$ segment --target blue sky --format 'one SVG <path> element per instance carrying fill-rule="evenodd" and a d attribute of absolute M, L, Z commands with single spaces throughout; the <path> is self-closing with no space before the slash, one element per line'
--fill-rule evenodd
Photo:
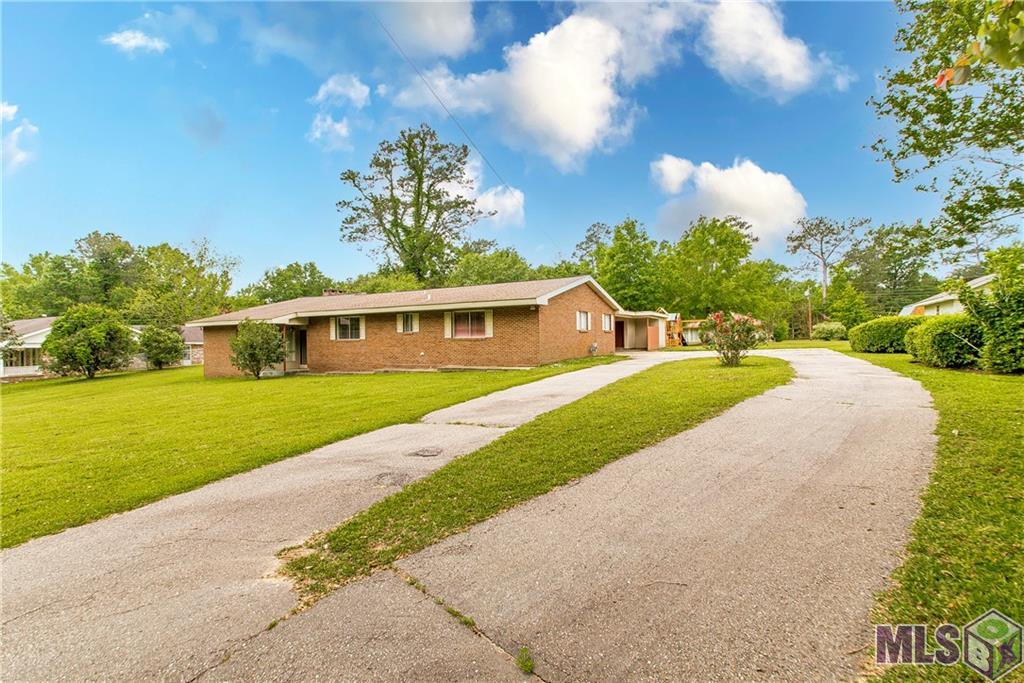
<path fill-rule="evenodd" d="M 408 5 L 318 4 L 67 4 L 3 3 L 3 260 L 16 264 L 39 250 L 68 251 L 76 237 L 98 228 L 144 244 L 208 237 L 217 249 L 242 259 L 235 285 L 251 282 L 266 268 L 311 259 L 336 278 L 371 270 L 371 257 L 338 239 L 336 201 L 348 196 L 337 175 L 345 168 L 362 168 L 379 141 L 424 120 L 450 141 L 465 141 L 379 26 L 385 24 L 504 179 L 505 187 L 484 163 L 474 163 L 479 203 L 499 213 L 473 232 L 516 247 L 535 264 L 568 255 L 588 224 L 635 216 L 657 237 L 674 238 L 696 213 L 737 213 L 751 220 L 761 238 L 757 254 L 791 262 L 782 246 L 788 226 L 801 215 L 868 216 L 879 222 L 932 217 L 936 200 L 892 183 L 889 170 L 865 148 L 883 128 L 865 102 L 877 89 L 877 73 L 900 60 L 891 43 L 899 17 L 885 2 L 616 5 L 504 3 Z"/>

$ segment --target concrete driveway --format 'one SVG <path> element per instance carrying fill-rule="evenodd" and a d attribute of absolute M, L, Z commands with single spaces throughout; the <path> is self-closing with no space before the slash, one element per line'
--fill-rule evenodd
<path fill-rule="evenodd" d="M 310 609 L 241 645 L 205 677 L 216 680 L 280 680 L 284 679 L 401 680 L 410 678 L 441 680 L 500 680 L 518 677 L 511 658 L 522 645 L 531 649 L 538 675 L 549 681 L 687 680 L 838 680 L 855 678 L 859 654 L 871 642 L 869 612 L 874 595 L 896 565 L 931 465 L 936 417 L 929 396 L 914 380 L 826 349 L 769 353 L 789 360 L 799 375 L 793 382 L 742 403 L 715 419 L 610 465 L 579 482 L 537 498 L 402 561 L 396 573 L 384 572 L 339 590 Z M 481 635 L 462 627 L 440 655 L 420 642 L 447 615 L 431 601 L 436 597 L 474 619 Z M 397 573 L 409 574 L 427 586 L 427 596 L 400 581 Z"/>
<path fill-rule="evenodd" d="M 356 437 L 118 515 L 29 542 L 0 554 L 2 613 L 0 672 L 1 680 L 165 679 L 188 680 L 222 661 L 226 654 L 254 637 L 297 604 L 290 584 L 276 577 L 278 550 L 305 541 L 456 457 L 479 448 L 511 428 L 607 384 L 661 362 L 678 359 L 671 354 L 656 354 L 556 376 L 499 392 L 426 416 L 421 423 L 398 425 Z M 468 662 L 465 676 L 493 678 L 492 671 L 471 666 L 481 642 L 431 604 L 416 605 L 418 619 L 432 621 L 429 629 L 402 643 L 421 652 L 406 670 L 429 677 L 432 655 L 448 670 L 455 660 Z M 493 668 L 494 647 L 486 645 L 483 659 Z M 406 596 L 399 594 L 391 602 L 407 605 Z"/>

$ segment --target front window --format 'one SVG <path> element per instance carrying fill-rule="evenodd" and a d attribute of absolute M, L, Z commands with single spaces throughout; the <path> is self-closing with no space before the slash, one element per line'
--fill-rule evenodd
<path fill-rule="evenodd" d="M 344 340 L 356 340 L 361 338 L 360 317 L 339 317 L 337 320 L 337 339 Z"/>
<path fill-rule="evenodd" d="M 590 320 L 590 313 L 586 311 L 577 311 L 577 331 L 588 331 L 591 329 Z"/>
<path fill-rule="evenodd" d="M 602 314 L 602 328 L 604 332 L 610 332 L 612 328 L 612 314 Z"/>
<path fill-rule="evenodd" d="M 458 338 L 482 338 L 486 336 L 486 328 L 485 315 L 484 311 L 468 311 L 466 312 L 455 312 L 452 314 L 453 326 L 453 337 Z"/>
<path fill-rule="evenodd" d="M 414 314 L 410 313 L 404 313 L 402 320 L 402 329 L 403 333 L 410 333 L 414 332 Z"/>
<path fill-rule="evenodd" d="M 10 360 L 6 365 L 10 367 L 28 367 L 40 365 L 40 349 L 36 348 L 29 348 L 14 351 Z"/>

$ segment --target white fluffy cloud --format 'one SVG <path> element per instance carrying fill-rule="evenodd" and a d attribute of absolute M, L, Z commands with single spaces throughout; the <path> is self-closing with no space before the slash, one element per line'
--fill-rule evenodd
<path fill-rule="evenodd" d="M 523 192 L 517 188 L 505 186 L 495 186 L 482 193 L 477 199 L 477 208 L 486 213 L 495 212 L 488 220 L 497 227 L 520 226 L 524 224 L 525 216 L 525 197 Z"/>
<path fill-rule="evenodd" d="M 669 194 L 676 194 L 680 192 L 695 170 L 694 164 L 688 160 L 668 154 L 663 154 L 660 158 L 650 163 L 650 170 L 652 178 L 663 191 Z"/>
<path fill-rule="evenodd" d="M 611 148 L 629 136 L 638 107 L 622 91 L 637 79 L 653 74 L 660 65 L 678 57 L 678 49 L 669 44 L 674 33 L 684 26 L 693 12 L 672 5 L 630 6 L 627 11 L 610 6 L 586 5 L 549 30 L 533 36 L 526 44 L 516 43 L 505 49 L 505 68 L 456 76 L 444 65 L 431 69 L 426 76 L 432 87 L 449 108 L 462 113 L 494 114 L 509 143 L 539 152 L 564 171 L 579 169 L 587 155 L 595 150 Z M 395 95 L 395 104 L 408 107 L 437 106 L 431 93 L 420 82 L 414 82 Z"/>
<path fill-rule="evenodd" d="M 420 2 L 382 3 L 374 8 L 381 20 L 405 52 L 413 56 L 428 57 L 458 57 L 466 53 L 475 45 L 475 30 L 472 3 L 467 1 L 422 1 Z"/>
<path fill-rule="evenodd" d="M 133 56 L 137 51 L 163 53 L 171 46 L 161 38 L 149 35 L 139 30 L 131 29 L 110 34 L 103 39 L 104 43 L 111 45 L 121 51 Z"/>
<path fill-rule="evenodd" d="M 651 165 L 652 175 L 669 194 L 682 194 L 666 203 L 660 210 L 659 226 L 674 235 L 700 215 L 719 217 L 734 215 L 748 221 L 759 238 L 770 241 L 784 235 L 798 219 L 804 216 L 806 211 L 806 200 L 784 174 L 766 171 L 750 160 L 738 158 L 730 167 L 720 168 L 707 162 L 696 165 L 689 161 L 664 154 L 659 160 Z M 672 182 L 661 183 L 659 173 L 666 168 L 675 173 L 671 178 Z M 689 172 L 681 183 L 676 181 L 688 167 Z M 692 189 L 683 191 L 692 179 Z"/>
<path fill-rule="evenodd" d="M 709 11 L 699 43 L 700 51 L 706 62 L 720 73 L 728 81 L 782 102 L 809 88 L 824 77 L 830 78 L 834 87 L 841 91 L 847 89 L 856 76 L 846 68 L 836 64 L 825 54 L 814 55 L 801 39 L 785 35 L 782 14 L 773 2 L 736 1 L 722 0 Z"/>
<path fill-rule="evenodd" d="M 335 120 L 329 113 L 319 112 L 315 117 L 306 137 L 308 141 L 318 143 L 326 150 L 331 151 L 350 149 L 349 137 L 350 133 L 347 119 Z"/>
<path fill-rule="evenodd" d="M 38 127 L 34 125 L 27 119 L 22 119 L 20 123 L 4 135 L 2 141 L 3 170 L 5 174 L 12 174 L 34 158 L 34 154 L 30 148 L 39 131 Z M 18 107 L 3 101 L 0 111 L 3 121 L 11 121 L 16 115 Z"/>
<path fill-rule="evenodd" d="M 461 184 L 445 187 L 450 193 L 459 194 L 476 201 L 477 208 L 487 214 L 495 213 L 484 220 L 495 227 L 523 226 L 525 217 L 525 194 L 517 188 L 504 185 L 496 186 L 483 190 L 483 165 L 479 157 L 473 156 L 467 161 L 465 181 Z"/>
<path fill-rule="evenodd" d="M 325 106 L 337 106 L 349 102 L 358 109 L 363 107 L 369 102 L 370 88 L 355 75 L 338 73 L 329 77 L 319 88 L 317 93 L 309 100 L 313 103 Z"/>

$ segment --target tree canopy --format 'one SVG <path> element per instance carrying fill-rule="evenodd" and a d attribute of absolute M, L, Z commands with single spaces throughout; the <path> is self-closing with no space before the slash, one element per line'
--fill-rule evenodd
<path fill-rule="evenodd" d="M 341 173 L 341 180 L 355 192 L 352 198 L 339 201 L 336 206 L 343 215 L 340 231 L 342 241 L 373 244 L 375 253 L 383 257 L 385 264 L 408 272 L 421 282 L 436 283 L 442 281 L 454 262 L 457 248 L 465 241 L 467 229 L 486 215 L 476 206 L 474 181 L 467 168 L 469 150 L 467 146 L 441 142 L 436 132 L 425 123 L 418 127 L 402 130 L 397 139 L 380 143 L 365 172 L 349 169 Z"/>
<path fill-rule="evenodd" d="M 941 0 L 897 0 L 898 9 L 909 18 L 896 34 L 897 50 L 912 56 L 908 65 L 888 69 L 883 73 L 884 94 L 869 101 L 879 116 L 893 121 L 896 133 L 879 137 L 872 147 L 891 166 L 897 183 L 914 179 L 919 189 L 940 194 L 943 200 L 941 215 L 929 225 L 929 241 L 942 251 L 945 261 L 955 264 L 969 259 L 979 263 L 992 244 L 1019 231 L 1024 209 L 1024 106 L 1024 68 L 1008 69 L 982 61 L 971 69 L 970 86 L 947 89 L 935 87 L 935 75 L 948 68 L 949 60 L 972 44 L 990 9 L 990 3 Z"/>

